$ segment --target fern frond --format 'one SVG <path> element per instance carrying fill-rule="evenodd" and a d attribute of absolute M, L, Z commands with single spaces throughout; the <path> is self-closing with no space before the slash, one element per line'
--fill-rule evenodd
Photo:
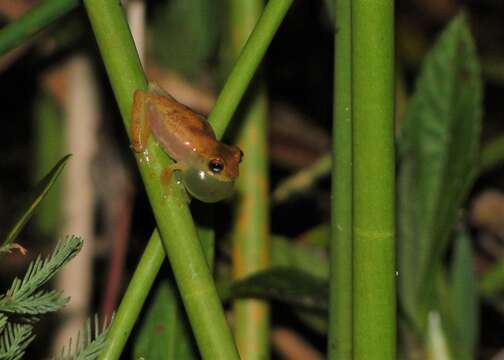
<path fill-rule="evenodd" d="M 0 359 L 5 360 L 16 360 L 21 359 L 24 354 L 27 347 L 35 337 L 32 333 L 33 326 L 26 324 L 7 323 L 6 327 L 0 336 Z"/>
<path fill-rule="evenodd" d="M 70 236 L 59 242 L 51 255 L 43 260 L 40 256 L 30 263 L 29 267 L 23 279 L 15 278 L 10 288 L 5 295 L 0 296 L 0 311 L 35 315 L 57 310 L 69 300 L 61 298 L 61 293 L 54 291 L 44 291 L 39 289 L 55 275 L 57 271 L 78 253 L 82 247 L 82 242 L 81 238 L 74 236 Z"/>
<path fill-rule="evenodd" d="M 98 318 L 95 314 L 94 321 L 88 319 L 84 328 L 78 333 L 74 346 L 72 337 L 66 346 L 62 349 L 60 354 L 53 358 L 52 360 L 93 360 L 97 358 L 105 345 L 107 333 L 111 322 L 104 321 L 102 328 L 100 330 Z"/>

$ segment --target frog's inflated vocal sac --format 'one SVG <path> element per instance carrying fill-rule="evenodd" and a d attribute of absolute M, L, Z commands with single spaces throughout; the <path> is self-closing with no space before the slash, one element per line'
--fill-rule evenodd
<path fill-rule="evenodd" d="M 214 202 L 222 200 L 232 194 L 234 181 L 239 174 L 239 164 L 242 158 L 243 154 L 239 147 L 222 143 L 217 140 L 211 127 L 204 117 L 196 113 L 177 101 L 157 85 L 149 84 L 149 91 L 137 90 L 135 93 L 132 114 L 131 131 L 132 147 L 134 151 L 139 153 L 144 151 L 151 132 L 159 144 L 176 163 L 166 168 L 163 178 L 169 180 L 173 171 L 177 170 L 181 172 L 183 182 L 190 195 L 204 202 Z"/>

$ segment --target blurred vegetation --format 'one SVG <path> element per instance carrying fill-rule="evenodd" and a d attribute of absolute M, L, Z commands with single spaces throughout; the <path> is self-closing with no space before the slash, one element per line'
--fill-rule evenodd
<path fill-rule="evenodd" d="M 66 264 L 79 253 L 83 245 L 82 239 L 75 236 L 68 236 L 63 240 L 59 241 L 50 255 L 44 258 L 39 255 L 29 264 L 25 274 L 22 278 L 15 277 L 7 291 L 0 295 L 0 358 L 11 360 L 23 358 L 29 345 L 35 340 L 34 326 L 41 318 L 62 308 L 70 299 L 57 290 L 48 290 L 44 287 L 62 268 Z M 63 169 L 69 156 L 67 155 L 54 165 L 50 172 L 40 180 L 26 198 L 13 218 L 13 224 L 8 227 L 6 232 L 3 236 L 0 251 L 0 255 L 11 254 L 14 250 L 25 256 L 28 250 L 18 243 L 14 242 L 33 214 L 35 210 L 47 196 Z M 72 343 L 72 338 L 68 344 L 55 359 L 81 358 L 94 359 L 104 347 L 107 330 L 106 321 L 101 328 L 96 316 L 94 322 L 94 332 L 89 319 L 87 325 Z"/>

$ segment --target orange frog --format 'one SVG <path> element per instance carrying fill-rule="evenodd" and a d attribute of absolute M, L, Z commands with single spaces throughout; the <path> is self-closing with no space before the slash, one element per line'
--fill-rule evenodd
<path fill-rule="evenodd" d="M 205 202 L 217 202 L 231 195 L 233 191 L 234 181 L 239 174 L 239 164 L 242 158 L 243 154 L 239 147 L 232 145 L 227 145 L 218 141 L 210 125 L 205 118 L 178 102 L 161 88 L 154 84 L 149 84 L 149 91 L 137 90 L 134 95 L 131 128 L 132 147 L 135 152 L 139 153 L 144 151 L 151 132 L 159 144 L 176 163 L 169 166 L 163 173 L 162 179 L 169 182 L 173 171 L 180 171 L 182 180 L 188 192 L 194 197 Z"/>

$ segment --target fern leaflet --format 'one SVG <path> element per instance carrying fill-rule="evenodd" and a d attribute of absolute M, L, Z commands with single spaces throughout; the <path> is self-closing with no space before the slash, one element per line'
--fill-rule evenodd
<path fill-rule="evenodd" d="M 51 255 L 43 260 L 40 256 L 30 263 L 28 270 L 22 280 L 15 278 L 10 288 L 5 295 L 0 296 L 0 311 L 32 315 L 37 315 L 57 310 L 67 302 L 68 298 L 61 298 L 61 293 L 53 290 L 49 291 L 40 290 L 39 288 L 49 281 L 56 273 L 59 269 L 63 266 L 79 252 L 82 246 L 82 241 L 79 237 L 71 236 L 59 242 Z"/>
<path fill-rule="evenodd" d="M 35 337 L 32 333 L 32 326 L 27 324 L 18 324 L 8 323 L 0 336 L 0 359 L 5 360 L 16 360 L 21 359 L 24 354 L 27 347 Z"/>
<path fill-rule="evenodd" d="M 89 319 L 87 320 L 85 328 L 77 334 L 75 345 L 72 344 L 72 337 L 67 345 L 61 351 L 60 355 L 56 356 L 51 360 L 93 360 L 97 358 L 105 345 L 107 333 L 110 325 L 106 320 L 100 330 L 98 317 L 96 315 L 93 322 Z"/>

